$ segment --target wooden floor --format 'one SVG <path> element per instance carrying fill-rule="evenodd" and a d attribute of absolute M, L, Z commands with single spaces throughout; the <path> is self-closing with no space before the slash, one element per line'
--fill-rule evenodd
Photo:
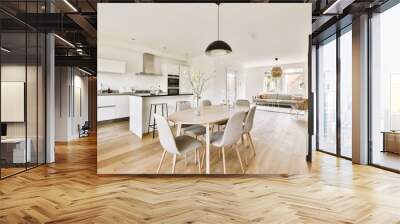
<path fill-rule="evenodd" d="M 314 162 L 308 165 L 308 174 L 288 176 L 275 175 L 232 177 L 168 177 L 100 176 L 96 175 L 96 140 L 94 136 L 77 142 L 56 145 L 56 163 L 39 167 L 21 174 L 0 181 L 0 223 L 165 223 L 372 223 L 400 223 L 400 175 L 368 166 L 354 165 L 349 161 L 321 153 L 314 153 Z"/>
<path fill-rule="evenodd" d="M 307 147 L 307 116 L 303 115 L 297 116 L 292 114 L 271 112 L 261 110 L 257 110 L 255 116 L 255 122 L 252 134 L 257 156 L 254 157 L 252 151 L 243 145 L 240 147 L 241 157 L 248 157 L 248 165 L 246 168 L 246 174 L 301 174 L 307 172 L 307 164 L 305 160 Z M 98 125 L 98 174 L 155 174 L 157 169 L 163 150 L 158 141 L 158 138 L 153 139 L 151 135 L 146 135 L 142 140 L 128 130 L 128 121 Z M 189 162 L 186 166 L 184 157 L 178 157 L 177 167 L 175 172 L 181 174 L 198 174 L 198 169 L 194 162 L 194 153 L 189 153 Z M 240 164 L 235 151 L 227 149 L 226 153 L 227 174 L 241 174 Z M 223 164 L 217 149 L 211 148 L 211 173 L 216 174 L 223 174 Z M 160 173 L 171 173 L 172 156 L 167 154 Z"/>
<path fill-rule="evenodd" d="M 400 155 L 398 154 L 393 153 L 389 152 L 382 152 L 378 150 L 374 150 L 373 159 L 373 163 L 381 166 L 386 167 L 397 170 L 400 170 Z"/>

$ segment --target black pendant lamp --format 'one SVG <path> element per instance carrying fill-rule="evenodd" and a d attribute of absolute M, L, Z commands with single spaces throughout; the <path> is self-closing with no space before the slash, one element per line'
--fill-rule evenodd
<path fill-rule="evenodd" d="M 220 2 L 217 3 L 218 9 L 218 29 L 217 31 L 218 35 L 218 39 L 210 44 L 208 46 L 205 51 L 206 55 L 211 56 L 221 56 L 226 55 L 232 52 L 232 50 L 230 46 L 224 41 L 219 39 L 219 8 Z"/>

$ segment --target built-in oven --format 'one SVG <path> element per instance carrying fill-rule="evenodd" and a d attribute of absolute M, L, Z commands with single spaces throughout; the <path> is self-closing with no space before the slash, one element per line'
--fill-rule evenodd
<path fill-rule="evenodd" d="M 179 88 L 168 88 L 168 95 L 179 95 Z"/>
<path fill-rule="evenodd" d="M 177 75 L 168 75 L 168 88 L 179 88 L 179 76 Z"/>

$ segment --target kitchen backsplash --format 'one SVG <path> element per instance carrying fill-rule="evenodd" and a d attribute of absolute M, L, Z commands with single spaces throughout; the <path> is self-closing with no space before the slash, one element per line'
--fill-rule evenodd
<path fill-rule="evenodd" d="M 100 90 L 100 88 L 106 89 L 111 88 L 109 89 L 123 91 L 128 90 L 132 88 L 139 89 L 156 89 L 160 88 L 163 91 L 167 91 L 167 82 L 165 76 L 148 76 L 132 74 L 107 74 L 97 73 L 97 89 Z"/>

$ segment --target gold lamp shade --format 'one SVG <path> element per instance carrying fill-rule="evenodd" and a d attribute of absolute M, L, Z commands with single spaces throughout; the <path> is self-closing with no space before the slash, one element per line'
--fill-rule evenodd
<path fill-rule="evenodd" d="M 271 69 L 271 73 L 272 77 L 277 78 L 281 77 L 283 72 L 281 67 L 276 67 L 278 66 L 274 67 Z"/>
<path fill-rule="evenodd" d="M 281 77 L 283 72 L 282 68 L 278 66 L 274 66 L 271 70 L 271 73 L 272 77 L 276 78 L 280 78 Z M 278 58 L 275 58 L 275 61 L 278 61 Z"/>

